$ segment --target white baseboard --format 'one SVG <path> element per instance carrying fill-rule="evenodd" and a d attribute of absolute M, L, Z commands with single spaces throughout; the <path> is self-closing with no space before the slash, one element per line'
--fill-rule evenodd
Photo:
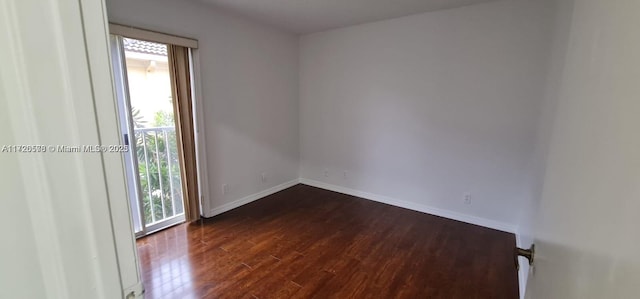
<path fill-rule="evenodd" d="M 215 208 L 211 209 L 206 217 L 212 217 L 223 213 L 241 206 L 262 198 L 283 190 L 291 187 L 299 183 L 299 179 L 295 179 L 290 181 L 270 188 L 262 191 L 225 204 Z"/>
<path fill-rule="evenodd" d="M 474 216 L 437 208 L 431 207 L 421 204 L 401 200 L 389 197 L 352 189 L 309 179 L 299 178 L 300 183 L 311 186 L 332 191 L 350 195 L 407 209 L 413 210 L 450 219 L 481 226 L 501 231 L 512 233 L 516 233 L 516 227 L 510 224 Z"/>
<path fill-rule="evenodd" d="M 516 233 L 516 227 L 510 224 L 470 215 L 432 207 L 425 205 L 401 200 L 385 196 L 374 194 L 345 187 L 334 185 L 319 181 L 302 178 L 299 178 L 270 188 L 265 190 L 242 198 L 215 208 L 211 209 L 206 217 L 212 217 L 249 203 L 262 198 L 291 187 L 299 183 L 327 190 L 341 193 L 395 206 L 459 221 L 511 233 Z"/>

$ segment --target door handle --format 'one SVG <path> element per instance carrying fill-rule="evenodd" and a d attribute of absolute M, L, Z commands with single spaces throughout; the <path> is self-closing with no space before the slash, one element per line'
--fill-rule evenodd
<path fill-rule="evenodd" d="M 517 270 L 519 270 L 519 266 L 518 257 L 520 256 L 524 257 L 529 261 L 529 265 L 532 265 L 534 261 L 535 250 L 535 246 L 533 243 L 529 249 L 524 249 L 516 247 L 514 250 L 513 259 L 514 257 L 514 264 Z"/>

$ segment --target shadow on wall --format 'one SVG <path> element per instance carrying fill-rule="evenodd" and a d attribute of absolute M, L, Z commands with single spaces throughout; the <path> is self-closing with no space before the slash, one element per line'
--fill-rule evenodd
<path fill-rule="evenodd" d="M 344 28 L 303 36 L 301 40 L 300 102 L 301 108 L 301 177 L 404 200 L 428 206 L 497 221 L 515 226 L 527 192 L 529 175 L 528 163 L 533 153 L 538 119 L 543 97 L 550 38 L 549 30 L 551 15 L 546 1 L 496 1 L 456 9 L 433 12 Z M 464 205 L 462 196 L 471 192 L 474 204 Z M 329 169 L 330 176 L 323 175 L 323 169 Z M 351 175 L 343 179 L 343 169 Z"/>
<path fill-rule="evenodd" d="M 197 54 L 200 70 L 201 91 L 204 104 L 204 126 L 206 131 L 207 163 L 212 208 L 223 203 L 246 196 L 298 177 L 298 105 L 297 96 L 298 48 L 297 37 L 214 8 L 213 6 L 193 1 L 152 0 L 107 0 L 109 21 L 196 39 L 200 42 Z M 230 192 L 226 196 L 219 192 L 221 184 L 229 184 Z M 260 181 L 260 172 L 268 172 L 269 178 L 266 185 Z"/>

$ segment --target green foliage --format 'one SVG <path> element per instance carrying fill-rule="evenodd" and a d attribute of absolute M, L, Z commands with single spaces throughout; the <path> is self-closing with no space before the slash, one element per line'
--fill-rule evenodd
<path fill-rule="evenodd" d="M 183 213 L 182 194 L 180 175 L 180 169 L 175 130 L 158 130 L 139 131 L 135 133 L 138 168 L 142 192 L 145 222 L 150 223 L 179 214 Z M 173 126 L 173 115 L 162 112 L 157 112 L 154 119 L 154 127 L 167 126 Z M 164 214 L 162 207 L 164 202 Z"/>
<path fill-rule="evenodd" d="M 142 128 L 146 126 L 146 121 L 142 118 L 144 117 L 140 114 L 140 110 L 134 107 L 132 107 L 131 111 L 134 128 Z"/>
<path fill-rule="evenodd" d="M 175 125 L 173 114 L 172 112 L 160 111 L 158 111 L 154 116 L 154 126 L 158 127 L 173 126 Z"/>

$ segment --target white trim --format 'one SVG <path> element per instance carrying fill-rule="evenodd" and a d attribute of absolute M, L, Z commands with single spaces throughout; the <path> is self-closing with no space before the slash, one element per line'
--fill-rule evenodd
<path fill-rule="evenodd" d="M 433 215 L 497 230 L 516 234 L 517 242 L 519 242 L 519 236 L 516 232 L 516 227 L 510 224 L 493 220 L 432 207 L 379 195 L 313 180 L 303 178 L 299 178 L 273 187 L 212 209 L 209 212 L 210 217 L 215 216 L 283 190 L 291 187 L 299 183 L 302 184 L 327 190 L 350 195 L 365 199 L 400 207 Z"/>
<path fill-rule="evenodd" d="M 194 122 L 194 138 L 196 146 L 196 158 L 198 177 L 199 198 L 201 215 L 206 218 L 213 217 L 210 213 L 211 207 L 209 184 L 209 180 L 207 162 L 206 131 L 204 112 L 204 103 L 202 95 L 202 86 L 200 62 L 200 58 L 198 49 L 191 49 L 190 54 L 191 66 L 190 70 L 191 72 L 193 112 Z"/>
<path fill-rule="evenodd" d="M 400 207 L 446 218 L 498 230 L 515 234 L 516 230 L 515 226 L 505 223 L 475 216 L 460 213 L 396 199 L 384 196 L 317 181 L 303 178 L 299 178 L 251 195 L 215 208 L 211 209 L 208 217 L 212 217 L 262 198 L 291 187 L 299 183 L 310 186 L 336 192 L 350 195 L 365 199 Z"/>
<path fill-rule="evenodd" d="M 350 195 L 366 199 L 391 205 L 421 212 L 463 222 L 481 226 L 497 230 L 511 233 L 515 233 L 516 229 L 514 225 L 479 217 L 432 207 L 421 204 L 401 200 L 389 197 L 343 187 L 309 179 L 299 178 L 300 183 L 311 186 L 327 190 Z"/>
<path fill-rule="evenodd" d="M 95 108 L 100 144 L 106 145 L 113 144 L 123 144 L 120 125 L 111 59 L 107 10 L 105 0 L 89 4 L 83 1 L 81 6 L 84 15 L 83 20 L 85 24 L 85 37 L 87 41 L 88 62 L 95 96 Z M 129 196 L 125 172 L 124 155 L 104 154 L 102 156 L 110 211 L 111 224 L 113 232 L 113 241 L 116 251 L 121 287 L 120 291 L 123 296 L 128 293 L 128 289 L 142 288 L 142 284 L 139 269 L 139 260 L 128 197 Z"/>
<path fill-rule="evenodd" d="M 16 144 L 70 145 L 93 144 L 107 145 L 118 138 L 117 123 L 114 111 L 106 29 L 106 16 L 104 1 L 44 1 L 38 10 L 33 10 L 33 2 L 13 0 L 0 2 L 0 65 L 0 96 L 3 108 L 0 115 L 12 125 L 2 128 L 2 140 L 9 139 Z M 29 234 L 20 236 L 20 240 L 27 240 L 34 251 L 28 255 L 37 262 L 23 274 L 32 274 L 32 279 L 24 279 L 27 275 L 19 275 L 16 280 L 9 280 L 9 289 L 1 291 L 9 297 L 22 297 L 26 287 L 34 286 L 32 296 L 44 298 L 69 298 L 79 294 L 92 298 L 121 298 L 123 287 L 121 279 L 127 266 L 136 267 L 135 262 L 124 260 L 126 251 L 134 256 L 134 247 L 127 248 L 127 244 L 133 244 L 128 219 L 121 159 L 117 154 L 82 153 L 74 154 L 35 153 L 30 155 L 2 155 L 12 162 L 8 172 L 22 178 L 22 184 L 11 188 L 8 197 L 16 193 L 27 206 L 18 215 L 30 223 Z M 121 223 L 113 223 L 111 219 L 122 212 L 126 215 Z M 47 44 L 47 48 L 29 47 L 35 43 Z M 42 67 L 40 61 L 48 61 L 47 67 Z M 8 270 L 14 269 L 14 264 L 9 263 Z M 119 230 L 119 224 L 125 227 L 124 231 Z"/>
<path fill-rule="evenodd" d="M 129 299 L 130 298 L 143 298 L 144 290 L 145 292 L 144 287 L 142 283 L 138 281 L 138 283 L 134 285 L 124 289 L 123 294 L 123 298 Z"/>
<path fill-rule="evenodd" d="M 177 36 L 153 31 L 138 28 L 119 24 L 109 23 L 109 32 L 112 34 L 143 40 L 154 42 L 176 45 L 191 48 L 198 48 L 198 41 L 194 39 Z"/>
<path fill-rule="evenodd" d="M 223 205 L 216 208 L 211 209 L 209 214 L 212 216 L 218 215 L 249 203 L 273 194 L 291 187 L 296 185 L 300 182 L 297 178 L 288 182 L 278 185 L 257 193 L 244 197 L 240 199 Z"/>

